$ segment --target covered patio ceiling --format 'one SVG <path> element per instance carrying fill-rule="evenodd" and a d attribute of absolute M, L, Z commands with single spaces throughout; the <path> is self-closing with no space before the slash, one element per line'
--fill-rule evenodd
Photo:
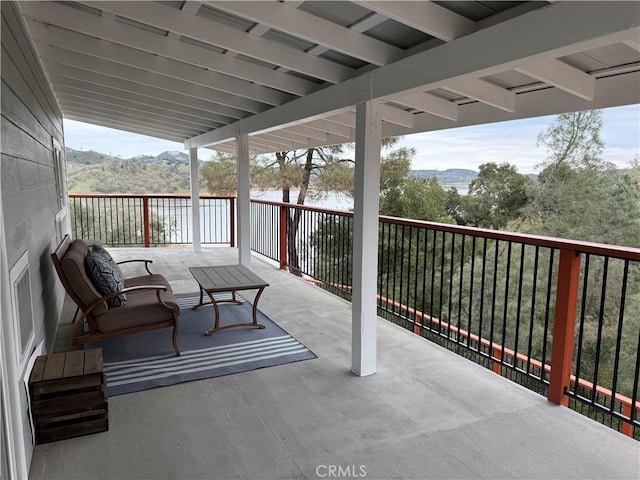
<path fill-rule="evenodd" d="M 235 136 L 248 134 L 250 154 L 349 142 L 355 139 L 355 104 L 370 100 L 381 101 L 382 136 L 391 136 L 594 108 L 640 103 L 640 11 L 637 2 L 335 1 L 273 1 L 154 1 L 20 2 L 21 9 L 65 118 L 181 142 L 188 148 L 209 148 L 235 154 Z"/>

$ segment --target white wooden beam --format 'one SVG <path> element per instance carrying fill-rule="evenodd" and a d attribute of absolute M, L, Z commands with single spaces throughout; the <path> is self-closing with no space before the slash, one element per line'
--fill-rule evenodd
<path fill-rule="evenodd" d="M 180 128 L 191 129 L 191 131 L 205 131 L 211 127 L 206 124 L 202 124 L 180 121 L 178 122 L 171 118 L 142 111 L 137 110 L 134 108 L 127 108 L 117 105 L 102 103 L 87 99 L 65 95 L 58 95 L 58 100 L 64 111 L 69 108 L 81 108 L 98 113 L 104 113 L 105 115 L 120 116 L 126 115 L 131 118 L 137 118 L 143 123 L 152 123 L 159 126 L 163 125 L 169 128 Z"/>
<path fill-rule="evenodd" d="M 103 118 L 115 122 L 119 122 L 120 125 L 130 125 L 138 127 L 149 127 L 159 131 L 163 131 L 185 138 L 199 131 L 197 129 L 181 126 L 175 126 L 168 123 L 170 122 L 161 122 L 148 120 L 146 121 L 138 116 L 123 113 L 119 114 L 111 114 L 97 111 L 93 109 L 79 106 L 66 105 L 63 110 L 65 115 L 71 113 L 84 115 L 93 118 Z"/>
<path fill-rule="evenodd" d="M 420 110 L 439 117 L 454 121 L 458 119 L 458 105 L 441 97 L 427 92 L 402 96 L 393 99 L 394 102 L 403 105 Z"/>
<path fill-rule="evenodd" d="M 278 105 L 290 101 L 294 96 L 274 89 L 182 62 L 165 57 L 152 54 L 56 27 L 51 25 L 47 26 L 37 21 L 28 20 L 28 27 L 35 41 L 41 44 L 45 44 L 80 53 L 119 64 L 135 67 L 206 87 L 235 95 L 240 97 L 270 105 Z M 252 109 L 245 107 L 248 111 Z"/>
<path fill-rule="evenodd" d="M 28 1 L 20 5 L 26 16 L 44 23 L 58 26 L 123 45 L 204 67 L 219 72 L 297 95 L 305 95 L 322 87 L 314 82 L 283 73 L 255 64 L 230 57 L 205 48 L 183 42 L 127 25 L 121 22 L 110 21 L 93 15 L 52 2 L 44 2 Z"/>
<path fill-rule="evenodd" d="M 55 85 L 61 85 L 74 88 L 88 92 L 86 96 L 91 96 L 92 93 L 97 93 L 108 96 L 148 105 L 156 106 L 164 109 L 168 111 L 177 110 L 208 121 L 225 124 L 229 122 L 230 118 L 209 112 L 204 109 L 190 106 L 170 100 L 164 100 L 158 97 L 147 96 L 142 93 L 129 92 L 112 87 L 105 86 L 94 83 L 72 78 L 64 77 L 55 74 L 50 76 L 51 82 Z"/>
<path fill-rule="evenodd" d="M 249 268 L 251 267 L 251 246 L 250 242 L 251 234 L 250 209 L 250 186 L 249 163 L 250 159 L 249 154 L 249 139 L 247 135 L 241 135 L 236 138 L 237 180 L 237 198 L 238 220 L 237 224 L 238 230 L 238 234 L 239 264 Z"/>
<path fill-rule="evenodd" d="M 117 76 L 111 75 L 107 66 L 99 66 L 100 60 L 87 59 L 86 65 L 90 70 L 65 64 L 47 62 L 46 67 L 47 71 L 65 78 L 71 78 L 128 92 L 160 99 L 170 98 L 173 103 L 205 110 L 213 114 L 220 115 L 219 120 L 224 123 L 229 122 L 223 118 L 238 119 L 246 117 L 249 113 L 227 105 L 225 103 L 233 103 L 227 98 L 219 98 L 227 95 L 209 91 L 204 87 L 189 85 L 174 79 L 160 78 L 138 69 L 122 68 Z M 218 103 L 216 99 L 224 101 L 224 104 Z M 131 73 L 128 77 L 125 72 Z M 198 96 L 199 91 L 203 96 Z"/>
<path fill-rule="evenodd" d="M 406 1 L 402 2 L 394 1 L 356 1 L 356 3 L 385 16 L 442 40 L 450 41 L 462 36 L 467 35 L 475 31 L 475 22 L 464 17 L 434 3 L 425 1 L 418 2 Z"/>
<path fill-rule="evenodd" d="M 346 126 L 342 125 L 332 122 L 327 119 L 318 119 L 313 121 L 305 122 L 304 125 L 309 127 L 315 129 L 347 139 L 352 140 L 354 137 L 354 130 L 353 126 Z"/>
<path fill-rule="evenodd" d="M 266 138 L 262 135 L 250 136 L 249 139 L 250 145 L 254 145 L 258 147 L 270 149 L 272 151 L 277 151 L 292 150 L 292 142 L 289 141 L 287 142 L 275 140 L 271 138 Z"/>
<path fill-rule="evenodd" d="M 551 115 L 557 115 L 562 113 L 627 105 L 640 104 L 640 71 L 628 74 L 608 76 L 597 79 L 596 84 L 596 93 L 594 101 L 587 101 L 554 88 L 545 88 L 518 95 L 518 109 L 514 112 L 508 112 L 494 108 L 480 102 L 476 102 L 460 106 L 458 120 L 454 127 L 478 125 Z M 415 114 L 414 128 L 410 133 L 434 131 L 451 128 L 451 122 L 428 114 Z M 406 130 L 389 124 L 383 127 L 383 136 L 394 136 L 407 134 Z"/>
<path fill-rule="evenodd" d="M 640 52 L 640 41 L 635 39 L 626 39 L 621 42 L 631 48 L 637 52 Z"/>
<path fill-rule="evenodd" d="M 163 130 L 132 125 L 122 122 L 107 120 L 101 117 L 96 117 L 83 114 L 70 113 L 64 115 L 64 118 L 78 121 L 120 130 L 163 139 L 180 143 L 184 137 L 180 135 L 172 134 Z"/>
<path fill-rule="evenodd" d="M 117 98 L 110 96 L 66 86 L 64 85 L 56 85 L 56 95 L 60 100 L 69 99 L 89 105 L 95 104 L 104 108 L 111 108 L 121 111 L 144 114 L 151 118 L 160 118 L 171 119 L 174 123 L 202 128 L 209 124 L 211 129 L 219 128 L 221 124 L 217 122 L 211 122 L 195 116 L 178 111 L 173 111 L 155 106 L 129 101 L 131 100 Z"/>
<path fill-rule="evenodd" d="M 510 112 L 514 112 L 516 107 L 516 94 L 513 92 L 480 79 L 461 79 L 447 82 L 443 87 L 460 95 L 465 96 L 502 110 Z"/>
<path fill-rule="evenodd" d="M 190 175 L 191 209 L 193 248 L 195 253 L 201 252 L 201 247 L 200 210 L 199 172 L 198 153 L 198 148 L 193 148 L 189 150 Z"/>
<path fill-rule="evenodd" d="M 282 129 L 278 129 L 262 134 L 266 138 L 271 138 L 276 139 L 285 143 L 289 141 L 303 144 L 310 142 L 310 137 L 306 136 Z"/>
<path fill-rule="evenodd" d="M 528 63 L 521 67 L 517 67 L 515 70 L 574 95 L 589 101 L 594 99 L 596 79 L 587 73 L 570 66 L 565 63 L 558 60 L 551 59 L 549 60 L 541 60 Z"/>
<path fill-rule="evenodd" d="M 586 50 L 619 42 L 640 31 L 640 12 L 632 2 L 560 2 L 416 54 L 337 85 L 330 86 L 301 98 L 208 133 L 189 139 L 185 145 L 211 145 L 234 136 L 237 131 L 255 132 L 281 125 L 295 124 L 305 119 L 314 120 L 342 110 L 357 103 L 353 95 L 353 84 L 368 75 L 371 81 L 371 98 L 391 100 L 399 94 L 410 94 L 444 87 L 452 80 L 484 77 L 513 69 L 530 61 L 546 58 L 557 58 Z M 495 48 L 505 44 L 509 48 Z M 539 35 L 542 29 L 546 35 Z"/>
<path fill-rule="evenodd" d="M 305 137 L 311 138 L 322 141 L 327 141 L 329 136 L 327 132 L 323 132 L 305 125 L 293 125 L 286 128 L 279 130 L 285 132 L 289 132 L 294 133 Z"/>
<path fill-rule="evenodd" d="M 249 19 L 269 28 L 273 28 L 286 33 L 376 65 L 385 65 L 400 57 L 403 51 L 399 48 L 318 17 L 282 3 L 275 2 L 253 1 L 232 2 L 226 1 L 208 2 L 217 9 L 245 18 Z"/>
<path fill-rule="evenodd" d="M 381 123 L 379 107 L 375 102 L 369 101 L 357 105 L 355 162 L 353 256 L 352 327 L 352 371 L 359 376 L 366 376 L 375 373 L 377 368 L 377 289 L 379 193 L 380 177 Z"/>
<path fill-rule="evenodd" d="M 345 80 L 355 74 L 354 70 L 331 61 L 314 56 L 287 46 L 246 33 L 223 24 L 215 22 L 154 2 L 132 2 L 90 1 L 90 6 L 111 12 L 126 18 L 130 18 L 159 28 L 175 32 L 222 48 L 229 49 L 260 60 L 282 66 L 300 73 L 334 83 Z"/>

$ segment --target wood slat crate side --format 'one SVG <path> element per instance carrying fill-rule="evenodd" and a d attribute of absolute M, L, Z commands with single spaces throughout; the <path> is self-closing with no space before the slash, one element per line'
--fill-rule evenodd
<path fill-rule="evenodd" d="M 41 444 L 84 435 L 101 432 L 108 430 L 108 418 L 89 421 L 80 424 L 68 425 L 42 430 L 37 432 L 37 443 Z"/>

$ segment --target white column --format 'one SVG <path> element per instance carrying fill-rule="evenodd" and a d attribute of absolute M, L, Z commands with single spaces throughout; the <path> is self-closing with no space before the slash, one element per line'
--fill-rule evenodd
<path fill-rule="evenodd" d="M 239 263 L 250 269 L 251 261 L 250 236 L 250 189 L 249 166 L 249 139 L 247 135 L 240 135 L 236 137 L 237 165 L 237 194 L 238 198 L 237 205 L 238 218 L 237 225 L 238 232 L 237 239 L 237 243 L 239 251 Z"/>
<path fill-rule="evenodd" d="M 196 253 L 201 252 L 201 239 L 200 220 L 199 197 L 199 170 L 197 148 L 189 148 L 190 166 L 190 179 L 191 201 L 191 206 L 192 212 L 191 216 L 192 222 L 193 248 Z"/>
<path fill-rule="evenodd" d="M 378 104 L 372 101 L 357 104 L 356 113 L 355 182 L 354 215 L 352 316 L 352 371 L 360 377 L 376 373 L 377 351 L 376 343 L 377 337 L 377 309 L 376 293 L 377 283 L 378 243 L 379 193 L 380 175 L 381 123 Z"/>

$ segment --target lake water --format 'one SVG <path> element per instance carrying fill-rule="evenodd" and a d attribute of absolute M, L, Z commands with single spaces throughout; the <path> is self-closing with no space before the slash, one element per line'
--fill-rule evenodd
<path fill-rule="evenodd" d="M 191 221 L 191 211 L 189 199 L 184 199 L 166 204 L 151 204 L 151 212 L 162 220 L 169 235 L 168 241 L 178 243 L 190 243 Z M 201 242 L 206 243 L 224 243 L 228 241 L 229 235 L 228 227 L 229 223 L 228 203 L 223 201 L 209 201 L 202 199 L 200 203 L 201 233 Z M 329 193 L 318 199 L 306 198 L 305 205 L 338 210 L 351 211 L 353 207 L 353 199 L 347 196 L 335 193 Z M 282 202 L 282 192 L 277 190 L 251 191 L 251 197 L 264 200 Z M 465 195 L 468 191 L 468 186 L 456 186 L 460 195 Z M 290 195 L 291 204 L 297 202 L 298 191 L 292 191 Z"/>
<path fill-rule="evenodd" d="M 353 209 L 353 199 L 347 196 L 332 192 L 327 194 L 322 199 L 312 199 L 308 197 L 305 200 L 305 205 L 348 211 Z M 282 192 L 278 190 L 269 190 L 267 191 L 251 191 L 251 197 L 271 201 L 282 202 Z M 454 186 L 462 197 L 467 194 L 469 189 L 468 185 L 445 185 L 442 186 L 446 189 Z M 297 202 L 298 191 L 292 191 L 290 197 L 291 204 Z"/>

